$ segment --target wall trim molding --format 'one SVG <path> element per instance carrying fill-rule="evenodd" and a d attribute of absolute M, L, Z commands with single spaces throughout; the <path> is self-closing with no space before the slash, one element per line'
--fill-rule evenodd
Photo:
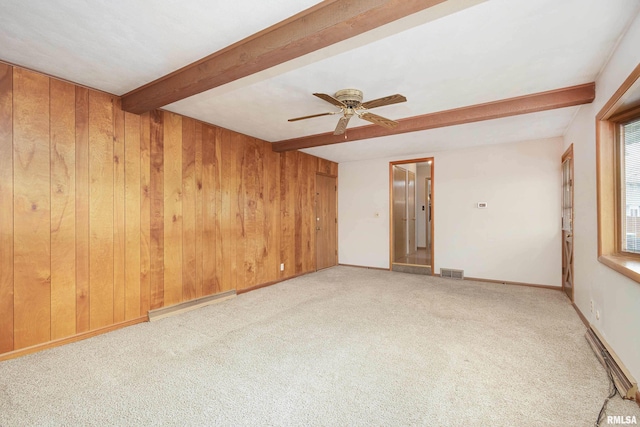
<path fill-rule="evenodd" d="M 588 328 L 590 328 L 590 324 L 577 305 L 573 302 L 572 301 L 572 305 L 584 325 Z"/>
<path fill-rule="evenodd" d="M 48 349 L 57 347 L 90 338 L 140 323 L 148 322 L 148 318 L 146 315 L 137 318 L 89 331 L 63 338 L 12 351 L 4 354 L 0 354 L 0 362 Z"/>
<path fill-rule="evenodd" d="M 558 286 L 545 285 L 541 284 L 536 284 L 521 282 L 510 281 L 502 280 L 488 279 L 472 277 L 464 277 L 464 281 L 474 281 L 500 284 L 516 286 L 521 286 L 530 287 L 553 290 L 562 291 L 562 287 Z M 440 277 L 439 272 L 436 276 Z"/>
<path fill-rule="evenodd" d="M 177 304 L 148 311 L 148 318 L 150 322 L 175 315 L 183 313 L 233 298 L 236 296 L 236 290 L 231 290 L 229 291 L 223 292 L 194 299 L 181 302 Z"/>
<path fill-rule="evenodd" d="M 366 266 L 360 265 L 346 264 L 340 263 L 337 265 L 341 266 L 357 268 L 365 269 L 369 269 L 383 271 L 390 271 L 390 269 L 389 268 L 385 268 Z"/>
<path fill-rule="evenodd" d="M 237 290 L 236 292 L 238 295 L 256 290 L 274 285 L 282 282 L 288 280 L 292 279 L 316 272 L 316 270 L 300 273 L 284 278 L 273 281 L 267 282 L 251 287 Z"/>

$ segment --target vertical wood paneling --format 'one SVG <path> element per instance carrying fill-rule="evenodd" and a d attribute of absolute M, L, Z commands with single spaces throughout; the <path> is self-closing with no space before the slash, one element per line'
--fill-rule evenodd
<path fill-rule="evenodd" d="M 216 228 L 217 208 L 216 202 L 218 190 L 216 184 L 216 137 L 217 135 L 216 128 L 209 126 L 203 126 L 202 141 L 203 152 L 202 157 L 203 212 L 203 219 L 202 240 L 203 246 L 202 250 L 203 262 L 203 286 L 202 291 L 203 295 L 209 295 L 214 294 L 220 291 L 220 284 L 218 278 L 218 272 L 216 268 L 216 248 L 218 241 L 216 233 Z"/>
<path fill-rule="evenodd" d="M 243 154 L 245 161 L 243 169 L 242 181 L 244 190 L 244 261 L 243 265 L 244 275 L 244 280 L 238 284 L 238 289 L 254 287 L 258 283 L 259 277 L 258 271 L 264 266 L 262 261 L 264 245 L 262 231 L 264 226 L 263 207 L 263 194 L 262 157 L 261 148 L 257 140 L 249 140 L 244 146 Z"/>
<path fill-rule="evenodd" d="M 141 165 L 141 156 L 140 137 L 141 127 L 140 116 L 125 112 L 125 219 L 126 231 L 125 254 L 125 320 L 134 319 L 140 317 L 141 285 Z"/>
<path fill-rule="evenodd" d="M 284 270 L 280 275 L 281 278 L 293 276 L 296 272 L 295 261 L 296 242 L 295 238 L 296 218 L 296 206 L 297 156 L 298 152 L 284 152 L 280 156 L 281 173 L 280 178 L 280 263 L 284 263 Z"/>
<path fill-rule="evenodd" d="M 150 309 L 156 309 L 163 306 L 164 298 L 164 194 L 163 187 L 164 183 L 163 174 L 163 115 L 161 111 L 154 110 L 150 114 L 151 131 L 150 140 L 151 147 L 150 158 L 150 205 L 151 209 L 150 226 Z"/>
<path fill-rule="evenodd" d="M 125 113 L 121 108 L 120 101 L 118 100 L 114 102 L 113 117 L 114 132 L 113 141 L 113 151 L 114 215 L 114 281 L 113 289 L 114 299 L 113 322 L 118 323 L 125 320 L 125 249 L 126 243 L 125 226 Z"/>
<path fill-rule="evenodd" d="M 189 300 L 197 297 L 196 289 L 196 164 L 195 129 L 196 121 L 192 119 L 184 118 L 182 129 L 182 202 L 183 224 L 183 251 L 182 280 L 183 300 Z"/>
<path fill-rule="evenodd" d="M 315 201 L 316 193 L 315 188 L 316 182 L 315 178 L 317 169 L 317 159 L 314 157 L 305 153 L 304 155 L 307 168 L 305 172 L 306 182 L 306 205 L 304 210 L 306 214 L 304 222 L 308 238 L 306 242 L 306 252 L 302 255 L 307 262 L 305 267 L 305 271 L 317 271 L 315 254 L 316 242 L 316 228 Z"/>
<path fill-rule="evenodd" d="M 114 174 L 113 102 L 111 97 L 102 93 L 89 91 L 89 177 L 90 181 L 89 220 L 90 238 L 89 242 L 90 264 L 90 290 L 89 295 L 90 329 L 96 329 L 112 324 L 114 320 Z"/>
<path fill-rule="evenodd" d="M 0 289 L 0 354 L 144 316 L 148 310 L 232 289 L 244 289 L 315 270 L 315 172 L 337 175 L 337 164 L 299 152 L 273 153 L 269 143 L 167 112 L 155 111 L 139 116 L 123 112 L 115 97 L 0 63 Z"/>
<path fill-rule="evenodd" d="M 164 246 L 164 306 L 174 305 L 182 301 L 183 290 L 182 281 L 183 230 L 182 211 L 182 116 L 164 111 L 164 136 L 163 141 L 164 163 L 163 177 L 164 181 Z"/>
<path fill-rule="evenodd" d="M 264 149 L 264 160 L 263 177 L 265 184 L 265 195 L 263 240 L 265 244 L 265 255 L 261 279 L 261 283 L 270 282 L 277 280 L 279 276 L 279 257 L 280 253 L 279 248 L 279 233 L 280 227 L 279 223 L 280 215 L 279 193 L 280 173 L 279 154 L 272 151 L 269 146 L 263 145 Z"/>
<path fill-rule="evenodd" d="M 221 146 L 221 181 L 222 203 L 220 212 L 221 218 L 220 226 L 222 249 L 222 257 L 223 267 L 221 288 L 226 290 L 231 289 L 236 289 L 237 268 L 236 251 L 236 205 L 237 201 L 236 184 L 237 177 L 235 156 L 231 139 L 231 132 L 225 129 L 218 129 L 218 140 Z M 203 234 L 203 240 L 206 241 L 206 234 Z M 207 261 L 204 257 L 205 266 Z"/>
<path fill-rule="evenodd" d="M 13 242 L 14 238 L 13 199 L 13 67 L 0 63 L 0 354 L 14 349 L 14 265 Z"/>
<path fill-rule="evenodd" d="M 75 182 L 75 87 L 71 84 L 51 79 L 50 84 L 50 149 L 51 171 L 51 311 L 51 339 L 57 339 L 73 335 L 76 331 L 76 283 Z"/>
<path fill-rule="evenodd" d="M 222 162 L 222 144 L 220 139 L 221 135 L 221 130 L 217 129 L 215 135 L 215 149 L 213 155 L 213 162 L 214 170 L 212 186 L 215 206 L 214 224 L 215 248 L 214 286 L 214 292 L 220 292 L 224 289 L 229 290 L 234 288 L 225 288 L 222 284 L 223 272 L 225 268 L 222 252 L 223 244 L 222 246 L 221 217 L 222 195 L 221 187 L 222 177 L 222 172 L 221 168 Z"/>
<path fill-rule="evenodd" d="M 240 134 L 232 133 L 231 138 L 231 145 L 235 167 L 234 172 L 235 180 L 235 186 L 234 193 L 236 196 L 234 201 L 233 212 L 235 220 L 234 224 L 236 244 L 236 283 L 234 287 L 230 289 L 237 289 L 242 288 L 242 268 L 245 258 L 245 253 L 247 241 L 246 236 L 246 225 L 244 215 L 244 183 L 242 179 L 242 172 L 245 165 L 245 147 L 249 138 Z M 223 289 L 224 292 L 229 289 Z"/>
<path fill-rule="evenodd" d="M 18 349 L 49 341 L 51 336 L 50 241 L 50 164 L 49 141 L 49 77 L 15 67 L 13 78 L 14 102 L 13 109 L 14 158 L 14 347 Z"/>
<path fill-rule="evenodd" d="M 151 274 L 151 187 L 150 181 L 151 177 L 151 147 L 150 134 L 151 124 L 150 113 L 144 113 L 140 118 L 140 315 L 145 315 L 150 310 Z"/>
<path fill-rule="evenodd" d="M 196 231 L 195 253 L 196 259 L 195 285 L 196 293 L 196 297 L 201 297 L 203 294 L 203 136 L 203 124 L 196 121 L 194 130 L 195 146 L 195 169 L 196 191 L 195 195 Z M 221 250 L 221 245 L 217 245 L 218 249 Z M 217 197 L 220 198 L 220 190 Z M 221 261 L 221 257 L 218 259 Z"/>
<path fill-rule="evenodd" d="M 306 203 L 306 183 L 305 174 L 307 171 L 306 164 L 303 153 L 297 152 L 296 159 L 297 176 L 295 192 L 296 196 L 295 215 L 295 273 L 299 274 L 306 271 L 306 263 L 303 256 L 306 252 L 305 244 L 307 237 L 305 227 L 305 218 L 307 214 L 304 210 Z"/>
<path fill-rule="evenodd" d="M 76 87 L 75 119 L 76 163 L 76 197 L 75 201 L 76 229 L 76 333 L 89 331 L 89 296 L 90 290 L 89 261 L 89 92 L 86 88 Z"/>

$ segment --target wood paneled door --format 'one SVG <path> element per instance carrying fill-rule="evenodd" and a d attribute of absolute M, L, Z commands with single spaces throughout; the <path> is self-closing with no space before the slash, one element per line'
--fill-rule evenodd
<path fill-rule="evenodd" d="M 317 261 L 316 266 L 318 271 L 319 270 L 337 265 L 337 183 L 335 177 L 320 174 L 316 174 L 316 257 Z"/>

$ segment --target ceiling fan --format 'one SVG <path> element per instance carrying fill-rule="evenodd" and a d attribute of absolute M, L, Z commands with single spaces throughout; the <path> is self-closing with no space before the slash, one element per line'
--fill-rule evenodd
<path fill-rule="evenodd" d="M 344 89 L 335 93 L 335 96 L 321 93 L 314 93 L 313 95 L 340 108 L 340 111 L 323 113 L 290 119 L 287 121 L 291 122 L 323 116 L 339 114 L 343 113 L 334 131 L 334 135 L 340 135 L 344 133 L 350 120 L 354 115 L 369 122 L 391 129 L 397 126 L 398 122 L 369 112 L 366 110 L 379 107 L 408 101 L 403 95 L 397 94 L 384 97 L 362 103 L 363 95 L 362 91 L 355 89 Z"/>

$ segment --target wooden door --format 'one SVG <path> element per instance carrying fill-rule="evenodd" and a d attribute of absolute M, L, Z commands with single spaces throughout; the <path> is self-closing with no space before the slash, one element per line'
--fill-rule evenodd
<path fill-rule="evenodd" d="M 394 261 L 407 255 L 407 215 L 406 184 L 406 170 L 398 166 L 393 166 L 393 185 L 392 189 L 393 207 L 393 232 L 394 250 L 393 257 Z"/>
<path fill-rule="evenodd" d="M 573 225 L 574 221 L 573 214 L 573 152 L 572 145 L 563 156 L 562 161 L 562 184 L 563 188 L 562 205 L 562 288 L 569 298 L 573 301 L 573 290 L 574 286 L 573 275 L 574 244 L 573 237 Z"/>
<path fill-rule="evenodd" d="M 335 177 L 316 174 L 316 268 L 319 270 L 337 265 L 337 183 Z"/>
<path fill-rule="evenodd" d="M 408 171 L 407 176 L 407 223 L 408 229 L 407 233 L 408 251 L 407 249 L 408 254 L 412 254 L 417 251 L 416 232 L 416 176 L 414 172 Z"/>

